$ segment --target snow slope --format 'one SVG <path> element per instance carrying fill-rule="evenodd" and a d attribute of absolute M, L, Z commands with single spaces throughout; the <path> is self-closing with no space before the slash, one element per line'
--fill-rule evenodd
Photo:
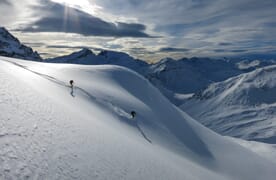
<path fill-rule="evenodd" d="M 263 157 L 239 145 L 232 140 L 218 135 L 204 127 L 173 105 L 165 98 L 144 78 L 130 70 L 116 66 L 91 66 L 56 64 L 21 61 L 15 59 L 0 57 L 0 124 L 0 179 L 157 179 L 213 179 L 241 179 L 245 180 L 260 179 L 274 179 L 276 165 L 275 161 Z M 73 93 L 68 85 L 69 79 L 74 79 L 75 85 Z M 132 109 L 138 113 L 136 119 L 131 119 L 129 113 Z"/>
<path fill-rule="evenodd" d="M 24 45 L 16 38 L 5 29 L 6 28 L 0 27 L 0 55 L 2 56 L 13 57 L 23 59 L 38 61 L 41 61 L 42 59 L 39 54 L 35 51 L 34 52 L 31 48 Z"/>
<path fill-rule="evenodd" d="M 244 139 L 255 140 L 272 143 L 276 143 L 276 80 L 276 66 L 274 65 L 258 69 L 252 72 L 240 75 L 219 83 L 211 84 L 208 88 L 201 92 L 196 94 L 196 95 L 181 106 L 181 108 L 206 126 L 222 134 L 236 137 L 240 137 Z"/>
<path fill-rule="evenodd" d="M 276 158 L 276 144 L 270 144 L 259 142 L 253 141 L 249 141 L 237 138 L 229 137 L 227 137 L 239 144 L 262 156 L 270 160 L 275 160 Z"/>

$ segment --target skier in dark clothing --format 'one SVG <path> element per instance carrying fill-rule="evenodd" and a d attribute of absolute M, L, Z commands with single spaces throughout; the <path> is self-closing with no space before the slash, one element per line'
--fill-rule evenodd
<path fill-rule="evenodd" d="M 71 93 L 70 94 L 74 97 L 75 97 L 74 92 L 74 81 L 72 80 L 69 81 L 71 89 Z"/>
<path fill-rule="evenodd" d="M 131 111 L 131 113 L 130 113 L 133 119 L 136 115 L 136 112 L 135 111 Z"/>
<path fill-rule="evenodd" d="M 68 82 L 70 83 L 70 87 L 73 88 L 74 82 L 75 81 L 71 80 Z"/>

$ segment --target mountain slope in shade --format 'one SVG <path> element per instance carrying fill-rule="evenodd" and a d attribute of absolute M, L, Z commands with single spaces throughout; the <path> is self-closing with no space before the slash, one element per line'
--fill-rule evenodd
<path fill-rule="evenodd" d="M 166 58 L 155 64 L 150 67 L 151 71 L 148 75 L 151 81 L 155 84 L 159 84 L 174 92 L 184 94 L 189 93 L 193 93 L 196 91 L 205 87 L 212 82 L 217 81 L 235 75 L 240 74 L 240 71 L 236 69 L 233 65 L 224 61 L 205 59 L 194 58 L 192 59 L 183 59 L 178 61 L 168 58 Z M 224 73 L 221 73 L 222 69 L 224 69 Z"/>
<path fill-rule="evenodd" d="M 110 64 L 123 66 L 137 71 L 138 69 L 138 72 L 140 68 L 143 68 L 149 66 L 147 65 L 149 64 L 144 61 L 137 59 L 136 59 L 125 53 L 121 52 L 112 51 L 104 50 L 99 53 L 98 56 L 101 57 L 105 58 L 107 60 L 107 64 Z"/>
<path fill-rule="evenodd" d="M 37 61 L 41 61 L 42 59 L 39 54 L 35 51 L 34 52 L 31 48 L 24 45 L 16 38 L 5 29 L 6 28 L 0 27 L 0 55 L 3 56 L 12 57 L 29 60 Z"/>
<path fill-rule="evenodd" d="M 205 58 L 184 58 L 179 60 L 175 60 L 170 58 L 165 58 L 159 62 L 150 66 L 147 76 L 153 83 L 161 85 L 171 91 L 182 94 L 193 93 L 205 88 L 210 84 L 214 82 L 218 82 L 223 81 L 229 78 L 243 73 L 252 71 L 258 68 L 270 65 L 276 64 L 276 61 L 244 60 L 215 59 Z"/>
<path fill-rule="evenodd" d="M 276 66 L 274 65 L 258 69 L 252 72 L 244 74 L 234 77 L 222 82 L 212 84 L 206 89 L 201 92 L 194 95 L 194 96 L 181 106 L 181 108 L 206 126 L 209 127 L 219 133 L 226 135 L 252 140 L 256 140 L 273 143 L 276 143 L 276 80 Z"/>
<path fill-rule="evenodd" d="M 245 180 L 260 179 L 273 180 L 276 175 L 276 164 L 270 159 L 262 157 L 239 145 L 232 140 L 218 135 L 204 127 L 173 105 L 165 98 L 145 79 L 136 73 L 128 69 L 116 66 L 88 66 L 44 63 L 40 63 L 0 57 L 0 110 L 1 127 L 0 134 L 0 179 L 157 179 L 192 179 L 216 179 L 220 180 L 241 179 Z M 71 90 L 68 82 L 73 77 L 76 86 Z M 132 109 L 138 113 L 133 120 L 129 114 Z"/>

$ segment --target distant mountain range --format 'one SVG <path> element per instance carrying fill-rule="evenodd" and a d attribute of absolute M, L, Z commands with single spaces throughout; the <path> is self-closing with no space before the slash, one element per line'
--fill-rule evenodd
<path fill-rule="evenodd" d="M 97 65 L 110 64 L 122 66 L 129 68 L 140 73 L 142 73 L 142 69 L 144 70 L 143 71 L 150 65 L 144 61 L 137 59 L 134 58 L 123 52 L 109 51 L 104 50 L 100 52 L 100 53 L 96 55 L 90 50 L 86 48 L 83 49 L 77 52 L 75 52 L 69 55 L 53 58 L 49 59 L 45 59 L 45 62 L 56 63 L 65 63 L 76 64 L 93 65 Z"/>
<path fill-rule="evenodd" d="M 90 49 L 83 49 L 69 55 L 45 60 L 45 62 L 60 63 L 83 64 L 96 65 L 105 64 L 120 65 L 131 69 L 141 74 L 151 81 L 156 87 L 162 91 L 164 95 L 168 97 L 173 103 L 178 104 L 182 102 L 177 95 L 182 94 L 194 93 L 205 88 L 210 84 L 214 82 L 219 82 L 243 73 L 252 71 L 258 68 L 275 64 L 276 61 L 272 60 L 260 61 L 262 60 L 231 60 L 223 58 L 224 59 L 196 58 L 184 58 L 179 60 L 175 60 L 170 58 L 165 58 L 154 64 L 149 64 L 142 60 L 136 59 L 125 53 L 105 50 L 96 55 Z"/>

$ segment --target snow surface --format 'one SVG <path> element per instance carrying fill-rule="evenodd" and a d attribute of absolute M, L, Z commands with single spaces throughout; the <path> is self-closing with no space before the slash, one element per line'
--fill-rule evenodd
<path fill-rule="evenodd" d="M 196 94 L 182 105 L 181 108 L 203 124 L 221 134 L 236 137 L 240 137 L 244 139 L 255 140 L 271 143 L 276 143 L 276 80 L 276 66 L 274 65 L 258 69 L 252 72 L 244 74 L 234 77 L 222 82 L 211 84 L 208 88 L 201 92 Z"/>
<path fill-rule="evenodd" d="M 272 160 L 270 159 L 276 160 L 276 144 L 268 144 L 254 141 L 250 141 L 244 140 L 237 138 L 227 137 L 233 140 L 235 142 L 241 145 L 262 156 L 270 160 Z"/>
<path fill-rule="evenodd" d="M 131 70 L 116 66 L 92 66 L 57 64 L 32 62 L 9 58 L 0 57 L 0 160 L 0 179 L 140 179 L 181 179 L 219 179 L 239 179 L 246 180 L 259 179 L 274 180 L 276 175 L 276 166 L 275 159 L 269 159 L 259 155 L 243 147 L 232 140 L 221 136 L 204 127 L 173 105 L 165 98 L 144 78 Z M 73 93 L 69 85 L 69 79 L 76 81 Z M 138 114 L 133 120 L 128 113 L 134 109 Z"/>

